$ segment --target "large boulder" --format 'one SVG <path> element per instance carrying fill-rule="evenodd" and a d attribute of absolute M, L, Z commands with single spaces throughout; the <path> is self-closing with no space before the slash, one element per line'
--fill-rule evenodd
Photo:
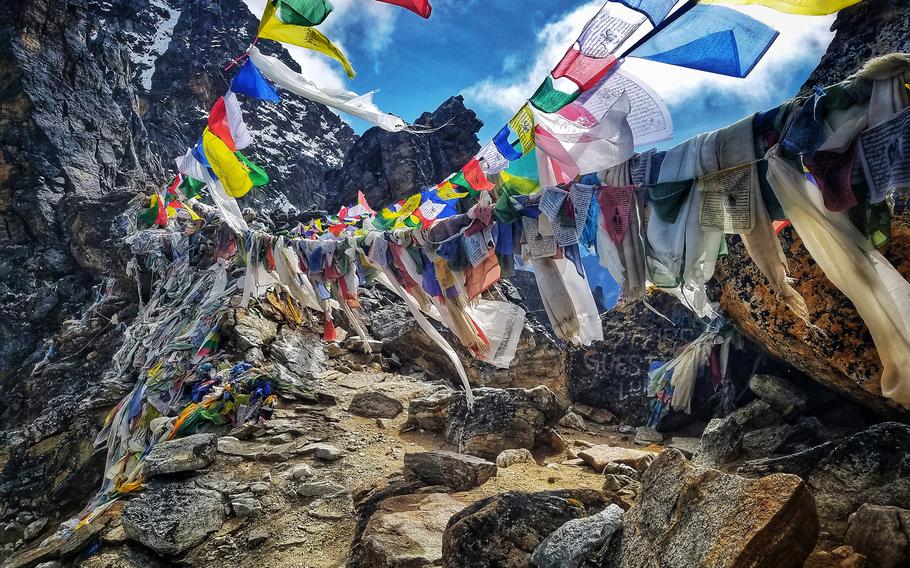
<path fill-rule="evenodd" d="M 556 394 L 542 385 L 531 389 L 498 389 L 484 388 L 474 390 L 474 404 L 469 408 L 463 395 L 454 397 L 448 416 L 445 433 L 448 442 L 463 452 L 494 460 L 504 449 L 519 448 L 532 448 L 548 426 L 555 425 L 565 412 Z"/>
<path fill-rule="evenodd" d="M 165 556 L 178 555 L 199 544 L 211 533 L 219 529 L 224 522 L 224 505 L 220 493 L 186 484 L 170 483 L 152 483 L 136 498 L 129 501 L 123 511 L 122 524 L 127 537 Z"/>
<path fill-rule="evenodd" d="M 427 485 L 436 485 L 447 486 L 456 491 L 464 491 L 481 485 L 498 472 L 496 464 L 475 456 L 439 450 L 435 451 L 409 453 L 404 455 L 404 474 L 406 479 L 418 479 Z"/>
<path fill-rule="evenodd" d="M 814 495 L 823 529 L 836 537 L 843 537 L 849 516 L 865 503 L 903 507 L 910 505 L 910 426 L 897 423 L 882 423 L 843 439 L 826 443 L 792 455 L 746 462 L 737 469 L 739 473 L 747 475 L 766 475 L 779 472 L 795 474 L 804 479 Z"/>
<path fill-rule="evenodd" d="M 588 489 L 573 489 L 533 493 L 515 492 L 502 493 L 475 502 L 454 515 L 450 520 L 443 536 L 443 567 L 448 568 L 526 568 L 529 564 L 531 555 L 544 539 L 568 521 L 598 513 L 608 505 L 603 493 Z"/>
<path fill-rule="evenodd" d="M 538 568 L 579 568 L 593 552 L 604 546 L 611 537 L 622 529 L 623 510 L 618 505 L 611 505 L 599 513 L 586 517 L 570 520 L 548 536 L 544 540 L 535 550 L 531 558 L 532 565 Z"/>
<path fill-rule="evenodd" d="M 687 568 L 693 566 L 712 566 L 718 568 L 799 568 L 813 548 L 818 534 L 818 525 L 813 498 L 805 483 L 796 476 L 778 474 L 758 479 L 750 479 L 713 470 L 695 469 L 678 450 L 668 449 L 663 452 L 642 477 L 640 494 L 633 507 L 626 512 L 621 544 L 613 557 L 613 565 L 628 568 L 653 567 L 657 558 L 662 568 Z"/>
<path fill-rule="evenodd" d="M 443 534 L 450 518 L 464 508 L 465 503 L 446 493 L 426 493 L 392 497 L 382 501 L 367 523 L 358 546 L 354 548 L 348 565 L 360 568 L 421 568 L 441 565 L 442 560 Z"/>
<path fill-rule="evenodd" d="M 216 438 L 214 434 L 203 433 L 156 443 L 144 460 L 144 472 L 147 479 L 162 475 L 199 470 L 205 468 L 213 462 L 216 452 Z"/>

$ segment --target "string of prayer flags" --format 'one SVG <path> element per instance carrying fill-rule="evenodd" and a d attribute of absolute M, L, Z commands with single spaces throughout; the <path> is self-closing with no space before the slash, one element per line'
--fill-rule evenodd
<path fill-rule="evenodd" d="M 657 27 L 667 16 L 677 2 L 677 0 L 612 0 L 645 15 L 653 26 Z"/>
<path fill-rule="evenodd" d="M 355 78 L 355 71 L 345 55 L 325 36 L 314 28 L 290 23 L 281 19 L 281 15 L 277 10 L 277 4 L 268 1 L 263 14 L 258 32 L 260 38 L 273 40 L 294 45 L 319 52 L 335 59 L 340 62 L 349 78 Z M 257 66 L 262 67 L 258 62 Z"/>
<path fill-rule="evenodd" d="M 333 9 L 333 5 L 328 0 L 268 0 L 276 4 L 276 11 L 282 22 L 293 25 L 304 26 L 316 26 L 324 22 Z"/>
<path fill-rule="evenodd" d="M 430 17 L 432 10 L 429 0 L 378 0 L 378 1 L 399 6 L 411 11 L 423 18 L 427 19 Z"/>
<path fill-rule="evenodd" d="M 741 12 L 721 6 L 697 4 L 632 51 L 629 55 L 650 60 L 713 73 L 742 78 L 747 76 L 778 36 L 778 32 L 765 24 Z"/>
<path fill-rule="evenodd" d="M 280 96 L 272 85 L 263 76 L 251 59 L 247 58 L 232 81 L 230 86 L 230 90 L 235 93 L 239 93 L 259 100 L 263 100 L 271 102 L 280 102 Z"/>
<path fill-rule="evenodd" d="M 768 7 L 783 13 L 812 16 L 817 15 L 828 15 L 860 2 L 862 0 L 700 0 L 705 4 L 748 5 L 758 5 Z"/>

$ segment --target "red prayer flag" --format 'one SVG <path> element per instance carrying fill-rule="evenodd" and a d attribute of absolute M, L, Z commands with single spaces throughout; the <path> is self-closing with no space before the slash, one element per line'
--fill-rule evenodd
<path fill-rule="evenodd" d="M 579 86 L 582 91 L 587 91 L 593 87 L 611 70 L 616 66 L 617 60 L 613 54 L 603 58 L 596 58 L 587 56 L 573 46 L 566 53 L 562 59 L 553 70 L 551 74 L 553 78 L 567 77 Z"/>
<path fill-rule="evenodd" d="M 224 97 L 220 97 L 216 102 L 212 108 L 208 120 L 208 124 L 209 130 L 225 143 L 232 152 L 236 152 L 237 148 L 232 136 L 229 122 L 227 116 Z"/>
<path fill-rule="evenodd" d="M 495 187 L 486 177 L 482 170 L 478 159 L 474 157 L 462 167 L 462 173 L 465 179 L 474 190 L 481 191 L 489 191 Z"/>
<path fill-rule="evenodd" d="M 399 6 L 411 11 L 426 19 L 430 17 L 432 8 L 428 0 L 378 0 L 378 1 Z"/>

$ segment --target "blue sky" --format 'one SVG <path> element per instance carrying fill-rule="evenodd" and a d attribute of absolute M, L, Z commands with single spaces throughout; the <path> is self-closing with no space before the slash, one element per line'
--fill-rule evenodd
<path fill-rule="evenodd" d="M 482 144 L 490 138 L 533 91 L 575 38 L 586 21 L 597 11 L 604 1 L 528 0 L 433 0 L 433 16 L 427 21 L 399 7 L 369 0 L 334 0 L 336 9 L 319 28 L 343 49 L 359 74 L 354 80 L 347 80 L 337 63 L 319 54 L 292 47 L 292 55 L 299 61 L 306 76 L 321 86 L 344 87 L 360 93 L 378 89 L 374 99 L 379 108 L 412 122 L 422 111 L 433 110 L 450 95 L 463 94 L 467 103 L 485 124 L 480 136 Z M 829 30 L 833 17 L 788 16 L 762 7 L 738 8 L 778 29 L 782 34 L 747 79 L 736 79 L 629 58 L 623 66 L 653 87 L 666 100 L 674 120 L 676 136 L 661 146 L 670 146 L 697 133 L 720 127 L 752 112 L 775 106 L 797 90 L 824 52 L 833 35 Z M 259 14 L 264 0 L 246 0 L 252 11 Z M 369 125 L 342 115 L 360 133 Z"/>

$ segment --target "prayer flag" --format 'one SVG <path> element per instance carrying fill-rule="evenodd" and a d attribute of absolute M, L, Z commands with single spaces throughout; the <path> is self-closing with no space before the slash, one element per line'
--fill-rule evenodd
<path fill-rule="evenodd" d="M 333 5 L 327 0 L 272 0 L 277 6 L 277 14 L 281 21 L 288 24 L 302 26 L 315 26 L 321 24 L 333 10 Z"/>
<path fill-rule="evenodd" d="M 526 153 L 534 148 L 534 116 L 528 104 L 525 104 L 508 123 L 509 127 L 515 132 L 518 137 L 520 145 L 522 149 L 522 153 Z"/>
<path fill-rule="evenodd" d="M 472 189 L 479 191 L 489 191 L 495 186 L 489 182 L 481 168 L 477 158 L 471 158 L 462 169 L 462 173 L 465 179 Z"/>
<path fill-rule="evenodd" d="M 582 91 L 577 90 L 573 93 L 569 93 L 556 89 L 551 76 L 547 76 L 529 101 L 536 108 L 544 112 L 553 113 L 558 111 L 576 99 Z"/>
<path fill-rule="evenodd" d="M 232 91 L 228 91 L 226 95 L 223 97 L 227 120 L 231 136 L 235 143 L 236 149 L 240 150 L 249 146 L 252 142 L 252 137 L 243 119 L 242 111 L 238 100 L 236 96 Z"/>
<path fill-rule="evenodd" d="M 242 197 L 254 186 L 245 166 L 223 141 L 206 128 L 203 134 L 203 146 L 204 152 L 215 174 L 221 182 L 226 192 L 233 197 Z"/>
<path fill-rule="evenodd" d="M 449 181 L 445 181 L 437 185 L 436 194 L 442 199 L 447 201 L 462 198 L 468 195 L 468 192 L 459 192 L 456 187 Z"/>
<path fill-rule="evenodd" d="M 660 24 L 669 13 L 677 2 L 677 0 L 612 0 L 622 4 L 645 15 L 654 27 Z"/>
<path fill-rule="evenodd" d="M 432 7 L 428 0 L 378 0 L 378 1 L 399 6 L 409 10 L 426 19 L 430 18 Z"/>
<path fill-rule="evenodd" d="M 777 37 L 777 31 L 741 12 L 721 6 L 698 5 L 694 6 L 631 52 L 630 55 L 659 62 L 741 78 L 747 76 Z"/>
<path fill-rule="evenodd" d="M 222 140 L 231 152 L 235 152 L 237 148 L 233 138 L 228 120 L 224 97 L 219 97 L 211 109 L 208 119 L 208 130 Z"/>
<path fill-rule="evenodd" d="M 263 76 L 252 60 L 248 58 L 232 81 L 230 88 L 232 92 L 246 95 L 259 100 L 264 100 L 272 102 L 280 102 L 280 96 L 272 85 Z"/>
<path fill-rule="evenodd" d="M 270 181 L 267 172 L 262 168 L 253 162 L 238 150 L 235 154 L 246 167 L 248 171 L 248 175 L 252 183 L 253 187 L 259 187 L 265 185 Z"/>
<path fill-rule="evenodd" d="M 860 2 L 862 0 L 700 0 L 704 4 L 747 5 L 759 5 L 768 7 L 781 12 L 800 15 L 828 15 Z M 618 0 L 624 3 L 630 0 Z"/>
<path fill-rule="evenodd" d="M 311 27 L 290 24 L 281 20 L 275 4 L 268 2 L 262 17 L 258 33 L 259 38 L 269 39 L 294 45 L 317 51 L 335 59 L 341 63 L 349 78 L 354 78 L 355 73 L 350 63 L 342 52 L 325 36 L 317 30 Z"/>
<path fill-rule="evenodd" d="M 167 214 L 162 200 L 157 193 L 152 195 L 150 202 L 150 205 L 148 209 L 139 214 L 138 219 L 149 225 L 158 225 L 165 226 L 167 223 Z"/>

